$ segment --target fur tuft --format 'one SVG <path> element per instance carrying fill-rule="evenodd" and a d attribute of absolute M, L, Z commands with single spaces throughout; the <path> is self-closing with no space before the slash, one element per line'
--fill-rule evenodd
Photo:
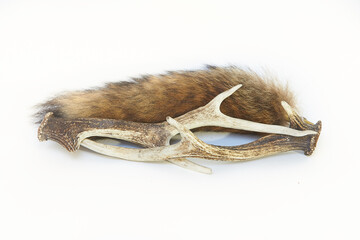
<path fill-rule="evenodd" d="M 40 110 L 35 114 L 39 123 L 47 112 L 53 112 L 55 116 L 65 118 L 100 118 L 119 119 L 131 121 L 152 123 L 165 121 L 167 116 L 176 117 L 206 104 L 220 93 L 238 84 L 243 84 L 242 88 L 225 100 L 221 106 L 221 111 L 227 115 L 252 121 L 270 124 L 286 125 L 289 119 L 279 103 L 284 100 L 294 107 L 294 97 L 287 87 L 281 86 L 273 78 L 263 77 L 250 70 L 245 70 L 235 67 L 224 67 L 207 66 L 206 70 L 190 71 L 176 71 L 161 75 L 150 75 L 132 79 L 133 81 L 109 83 L 104 87 L 90 90 L 70 92 L 50 100 L 40 105 Z"/>

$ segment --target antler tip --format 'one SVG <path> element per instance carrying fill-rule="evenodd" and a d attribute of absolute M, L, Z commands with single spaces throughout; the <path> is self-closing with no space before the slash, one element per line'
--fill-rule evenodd
<path fill-rule="evenodd" d="M 175 121 L 172 117 L 168 116 L 167 115 L 166 120 L 170 125 L 173 125 L 177 123 L 176 120 Z"/>
<path fill-rule="evenodd" d="M 287 113 L 288 115 L 289 113 L 289 115 L 293 113 L 292 107 L 285 101 L 281 101 L 281 104 L 284 109 Z"/>
<path fill-rule="evenodd" d="M 242 87 L 244 85 L 241 84 L 239 84 L 233 87 L 233 88 L 237 90 L 238 89 Z"/>
<path fill-rule="evenodd" d="M 228 92 L 228 96 L 232 95 L 232 94 L 244 85 L 241 84 L 237 84 L 239 85 L 236 85 L 225 92 Z"/>

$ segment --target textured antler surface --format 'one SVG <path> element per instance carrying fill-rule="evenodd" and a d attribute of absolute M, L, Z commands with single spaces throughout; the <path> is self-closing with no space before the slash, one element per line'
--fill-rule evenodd
<path fill-rule="evenodd" d="M 285 151 L 296 150 L 303 150 L 308 156 L 314 150 L 321 126 L 320 122 L 315 125 L 303 120 L 287 103 L 282 102 L 282 106 L 289 115 L 290 127 L 258 123 L 226 116 L 220 110 L 220 106 L 223 100 L 235 92 L 242 85 L 238 85 L 220 94 L 205 106 L 196 109 L 174 119 L 168 117 L 167 122 L 159 123 L 141 123 L 107 119 L 66 119 L 53 117 L 51 112 L 47 114 L 39 127 L 38 136 L 41 141 L 49 139 L 55 140 L 62 145 L 69 151 L 76 151 L 82 145 L 97 152 L 107 155 L 135 161 L 160 161 L 167 160 L 181 166 L 204 172 L 210 171 L 183 158 L 186 157 L 193 157 L 222 160 L 247 160 Z M 205 126 L 216 126 L 264 133 L 277 134 L 264 137 L 252 143 L 235 147 L 217 147 L 209 145 L 199 140 L 188 130 Z M 88 138 L 94 136 L 116 138 L 139 144 L 150 149 L 133 149 L 111 146 L 95 142 Z M 169 146 L 170 139 L 180 132 L 183 137 L 181 143 Z"/>
<path fill-rule="evenodd" d="M 238 146 L 228 147 L 224 147 L 207 144 L 199 139 L 187 128 L 172 118 L 168 117 L 167 122 L 181 133 L 182 139 L 179 143 L 173 145 L 167 146 L 144 149 L 131 149 L 120 147 L 106 145 L 89 140 L 84 140 L 82 145 L 97 152 L 107 155 L 134 161 L 162 161 L 175 158 L 181 158 L 192 157 L 228 161 L 244 161 L 258 158 L 278 153 L 296 150 L 302 150 L 307 155 L 311 155 L 315 148 L 317 140 L 321 130 L 321 121 L 314 125 L 304 123 L 302 120 L 294 126 L 309 128 L 316 130 L 316 134 L 311 134 L 300 137 L 289 136 L 285 135 L 275 135 L 273 134 L 265 136 L 251 143 Z M 289 116 L 293 119 L 297 118 L 301 119 L 297 114 Z"/>

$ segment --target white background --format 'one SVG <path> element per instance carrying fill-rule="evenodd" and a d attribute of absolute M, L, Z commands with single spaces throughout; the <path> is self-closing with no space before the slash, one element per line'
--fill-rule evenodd
<path fill-rule="evenodd" d="M 85 1 L 20 1 L 0 0 L 0 78 L 1 82 L 0 221 L 0 239 L 329 239 L 360 239 L 360 211 L 360 170 L 358 116 L 360 68 L 360 2 L 356 0 L 250 1 Z M 215 173 L 208 175 L 191 172 L 167 163 L 140 163 L 108 158 L 83 149 L 71 154 L 54 142 L 37 142 L 37 127 L 32 122 L 33 106 L 62 91 L 80 89 L 102 85 L 106 82 L 122 80 L 145 73 L 154 74 L 170 70 L 203 68 L 204 64 L 249 66 L 257 70 L 268 69 L 289 85 L 296 94 L 301 113 L 312 121 L 323 120 L 323 129 L 315 153 L 310 157 L 294 152 L 245 163 L 223 163 L 203 160 L 197 161 L 212 168 Z M 227 141 L 229 137 L 214 134 L 218 142 Z"/>

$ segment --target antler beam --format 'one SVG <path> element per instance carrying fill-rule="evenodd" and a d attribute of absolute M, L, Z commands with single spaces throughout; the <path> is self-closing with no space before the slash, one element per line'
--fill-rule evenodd
<path fill-rule="evenodd" d="M 321 121 L 314 125 L 303 122 L 298 115 L 289 115 L 293 118 L 297 117 L 300 122 L 295 126 L 299 128 L 303 127 L 315 130 L 318 134 L 307 135 L 302 137 L 298 137 L 282 135 L 275 135 L 273 134 L 262 137 L 255 141 L 248 144 L 230 147 L 224 147 L 207 144 L 199 139 L 186 127 L 170 117 L 167 118 L 167 122 L 178 130 L 182 136 L 182 140 L 178 143 L 173 145 L 143 149 L 131 149 L 120 147 L 101 144 L 87 139 L 83 140 L 82 145 L 92 150 L 106 155 L 134 161 L 164 161 L 170 159 L 192 157 L 228 161 L 245 161 L 275 154 L 295 150 L 300 150 L 304 151 L 305 155 L 311 155 L 315 148 L 321 129 Z M 295 114 L 292 110 L 291 114 Z"/>

